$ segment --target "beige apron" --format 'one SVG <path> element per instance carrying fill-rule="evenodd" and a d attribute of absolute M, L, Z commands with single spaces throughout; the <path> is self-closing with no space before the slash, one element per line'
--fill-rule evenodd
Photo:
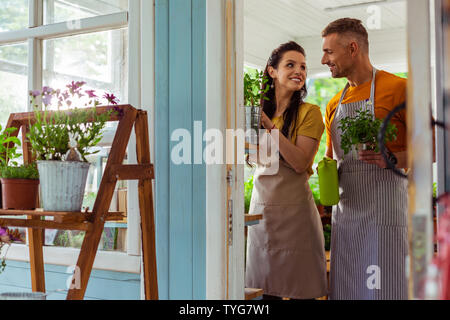
<path fill-rule="evenodd" d="M 249 227 L 248 234 L 246 270 L 246 287 L 264 289 L 264 294 L 297 299 L 312 299 L 327 295 L 326 262 L 323 231 L 320 217 L 313 199 L 308 182 L 308 173 L 297 174 L 286 162 L 280 160 L 279 172 L 275 175 L 264 175 L 264 167 L 257 167 L 254 177 L 254 185 L 249 214 L 263 214 L 263 218 L 258 225 Z"/>

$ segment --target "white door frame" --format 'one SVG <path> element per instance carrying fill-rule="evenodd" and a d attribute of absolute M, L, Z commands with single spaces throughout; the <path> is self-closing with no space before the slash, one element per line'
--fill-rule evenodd
<path fill-rule="evenodd" d="M 244 259 L 245 255 L 244 236 L 244 165 L 235 164 L 226 166 L 227 164 L 207 165 L 207 175 L 206 190 L 207 206 L 207 299 L 244 299 Z M 218 0 L 216 1 L 207 1 L 207 100 L 206 129 L 218 129 L 224 138 L 227 128 L 232 129 L 243 128 L 243 114 L 239 110 L 243 100 L 243 0 Z M 230 172 L 232 178 L 228 186 L 227 182 L 227 176 Z M 232 226 L 231 234 L 228 226 L 230 221 Z M 227 157 L 224 149 L 224 163 Z M 231 221 L 229 215 L 232 211 Z"/>

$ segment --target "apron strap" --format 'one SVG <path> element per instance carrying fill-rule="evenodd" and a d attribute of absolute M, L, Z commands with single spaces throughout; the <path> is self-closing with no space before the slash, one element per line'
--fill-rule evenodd
<path fill-rule="evenodd" d="M 375 105 L 375 89 L 376 75 L 378 70 L 374 67 L 373 68 L 373 76 L 371 85 L 371 89 L 370 96 L 368 100 L 366 100 L 367 102 L 366 106 L 372 106 L 372 110 L 374 114 L 374 110 L 373 106 Z M 347 83 L 340 98 L 338 105 L 335 111 L 335 116 L 337 113 L 338 109 L 339 109 L 346 94 L 350 86 L 348 82 Z"/>

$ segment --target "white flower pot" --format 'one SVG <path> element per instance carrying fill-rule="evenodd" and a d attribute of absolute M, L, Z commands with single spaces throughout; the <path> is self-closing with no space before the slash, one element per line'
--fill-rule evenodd
<path fill-rule="evenodd" d="M 62 211 L 77 212 L 81 210 L 88 172 L 90 164 L 86 162 L 56 161 L 37 161 L 37 164 L 40 178 L 41 194 L 41 205 L 45 211 Z"/>

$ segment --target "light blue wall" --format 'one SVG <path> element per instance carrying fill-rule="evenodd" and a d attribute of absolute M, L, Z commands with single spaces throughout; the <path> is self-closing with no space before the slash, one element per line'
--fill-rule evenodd
<path fill-rule="evenodd" d="M 206 299 L 206 167 L 202 164 L 193 164 L 175 165 L 170 158 L 171 150 L 178 142 L 169 142 L 173 131 L 177 129 L 187 129 L 194 138 L 194 121 L 202 121 L 204 131 L 206 114 L 206 0 L 156 0 L 155 25 L 155 80 L 156 84 L 155 97 L 155 166 L 156 178 L 155 197 L 157 233 L 157 250 L 159 293 L 161 299 Z M 194 153 L 194 142 L 192 142 L 192 162 Z"/>
<path fill-rule="evenodd" d="M 140 300 L 140 274 L 135 274 L 97 270 L 93 270 L 91 274 L 85 296 L 85 300 Z M 4 272 L 0 276 L 0 292 L 31 292 L 31 276 L 29 263 L 14 261 L 7 261 L 7 266 Z M 47 300 L 65 300 L 67 293 L 67 279 L 71 276 L 67 271 L 67 267 L 51 265 L 46 264 L 45 267 L 46 292 L 48 293 Z"/>

